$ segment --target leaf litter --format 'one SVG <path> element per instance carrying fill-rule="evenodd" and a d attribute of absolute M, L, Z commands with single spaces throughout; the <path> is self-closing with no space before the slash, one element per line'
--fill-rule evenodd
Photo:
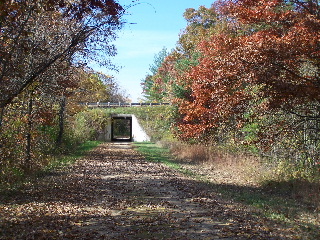
<path fill-rule="evenodd" d="M 225 200 L 212 188 L 180 173 L 160 163 L 146 161 L 143 156 L 133 149 L 130 143 L 104 143 L 70 167 L 58 170 L 53 174 L 49 174 L 15 191 L 3 193 L 0 197 L 0 239 L 142 239 L 279 239 L 299 239 L 299 235 L 296 230 L 265 218 L 259 217 L 253 210 L 234 202 Z"/>

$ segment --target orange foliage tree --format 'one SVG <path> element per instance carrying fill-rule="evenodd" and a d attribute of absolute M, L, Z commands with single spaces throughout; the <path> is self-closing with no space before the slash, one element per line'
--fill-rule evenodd
<path fill-rule="evenodd" d="M 198 49 L 201 54 L 198 65 L 185 72 L 184 81 L 190 83 L 191 93 L 189 99 L 179 99 L 182 118 L 178 126 L 181 137 L 186 139 L 202 137 L 226 122 L 232 122 L 236 127 L 245 117 L 245 113 L 252 112 L 264 114 L 268 112 L 280 110 L 302 116 L 300 106 L 308 104 L 319 105 L 320 87 L 319 83 L 320 46 L 319 41 L 320 17 L 319 13 L 320 9 L 318 1 L 247 0 L 219 1 L 214 6 L 220 17 L 226 21 L 226 28 L 214 34 L 207 39 L 198 44 Z M 304 115 L 312 118 L 316 117 L 315 112 L 309 113 L 304 111 Z"/>

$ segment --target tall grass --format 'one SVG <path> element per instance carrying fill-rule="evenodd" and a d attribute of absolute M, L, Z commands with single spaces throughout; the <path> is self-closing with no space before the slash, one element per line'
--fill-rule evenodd
<path fill-rule="evenodd" d="M 310 182 L 294 181 L 296 182 L 281 182 L 277 180 L 269 184 L 265 184 L 265 178 L 272 179 L 274 169 L 268 169 L 265 164 L 258 157 L 250 156 L 243 154 L 231 154 L 220 148 L 209 147 L 203 145 L 189 146 L 185 143 L 173 142 L 166 142 L 161 145 L 149 143 L 135 143 L 139 151 L 150 161 L 154 161 L 163 163 L 199 181 L 199 184 L 205 184 L 214 191 L 219 192 L 222 197 L 233 200 L 257 209 L 256 214 L 258 214 L 294 228 L 300 229 L 299 231 L 303 232 L 303 239 L 317 239 L 320 237 L 319 226 L 319 196 L 315 196 L 319 191 L 319 185 L 310 186 Z"/>
<path fill-rule="evenodd" d="M 258 156 L 239 151 L 237 152 L 227 150 L 222 147 L 214 146 L 207 146 L 203 144 L 191 145 L 177 141 L 166 142 L 162 142 L 162 146 L 170 149 L 171 153 L 175 156 L 176 160 L 183 164 L 187 169 L 196 170 L 201 169 L 201 172 L 218 184 L 229 184 L 237 186 L 242 186 L 258 188 L 262 189 L 267 192 L 272 192 L 279 195 L 285 195 L 290 199 L 313 205 L 316 208 L 320 209 L 320 175 L 315 171 L 306 173 L 305 168 L 303 171 L 295 168 L 288 163 L 280 162 L 276 164 Z"/>

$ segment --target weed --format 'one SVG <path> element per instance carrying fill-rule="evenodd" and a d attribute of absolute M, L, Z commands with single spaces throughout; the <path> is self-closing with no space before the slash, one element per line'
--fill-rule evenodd
<path fill-rule="evenodd" d="M 24 171 L 20 169 L 15 167 L 4 169 L 0 172 L 1 173 L 0 178 L 0 191 L 5 191 L 8 189 L 14 189 L 18 188 L 25 183 L 26 183 L 33 179 L 37 179 L 37 178 L 52 174 L 53 171 L 60 168 L 63 168 L 72 164 L 79 158 L 85 155 L 89 151 L 94 148 L 98 146 L 101 142 L 95 141 L 87 141 L 79 146 L 69 153 L 64 155 L 57 156 L 47 165 L 35 172 L 33 172 L 28 175 L 26 175 Z"/>
<path fill-rule="evenodd" d="M 319 237 L 318 231 L 319 223 L 318 209 L 315 205 L 302 202 L 300 198 L 294 198 L 290 195 L 291 189 L 287 187 L 287 183 L 283 184 L 283 189 L 274 190 L 273 188 L 281 182 L 269 182 L 269 186 L 258 184 L 259 176 L 254 182 L 250 182 L 239 184 L 246 171 L 253 171 L 252 165 L 248 166 L 250 163 L 260 167 L 262 171 L 261 163 L 254 158 L 248 158 L 241 161 L 241 158 L 229 158 L 226 160 L 228 164 L 223 165 L 223 156 L 221 152 L 220 158 L 215 160 L 209 164 L 216 163 L 215 169 L 220 176 L 223 171 L 229 171 L 229 181 L 224 178 L 211 180 L 210 175 L 209 167 L 208 163 L 194 164 L 190 167 L 190 161 L 184 161 L 178 160 L 171 155 L 169 149 L 161 147 L 151 143 L 136 143 L 137 149 L 149 160 L 163 163 L 199 181 L 199 184 L 205 184 L 221 194 L 225 198 L 250 206 L 258 210 L 256 213 L 284 224 L 288 224 L 305 231 L 308 236 L 315 237 Z M 294 187 L 297 183 L 297 189 L 302 189 L 305 183 L 292 182 L 290 187 Z M 240 173 L 243 172 L 243 175 L 238 176 L 234 176 L 235 173 Z M 240 171 L 236 168 L 242 168 L 247 169 Z M 256 172 L 256 174 L 264 175 L 262 173 Z M 173 149 L 178 148 L 176 144 Z M 320 186 L 316 184 L 315 188 Z M 190 149 L 185 151 L 191 151 Z M 230 157 L 231 155 L 226 156 Z"/>
<path fill-rule="evenodd" d="M 160 147 L 153 143 L 134 143 L 134 144 L 137 148 L 137 150 L 145 156 L 146 160 L 150 161 L 163 163 L 171 168 L 189 176 L 195 176 L 198 175 L 189 170 L 182 167 L 178 162 L 174 161 L 174 158 L 171 153 L 169 149 Z"/>
<path fill-rule="evenodd" d="M 54 169 L 63 167 L 68 166 L 72 164 L 79 158 L 85 155 L 85 153 L 98 146 L 101 142 L 97 141 L 88 141 L 75 148 L 75 150 L 74 151 L 67 155 L 65 155 L 57 156 L 54 161 L 52 161 L 49 165 L 44 168 L 44 170 L 39 172 L 38 175 L 40 174 L 44 174 L 53 170 Z"/>

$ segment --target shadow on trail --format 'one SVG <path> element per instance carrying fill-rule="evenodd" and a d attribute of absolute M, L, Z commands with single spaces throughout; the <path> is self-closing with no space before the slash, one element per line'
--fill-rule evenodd
<path fill-rule="evenodd" d="M 43 177 L 37 183 L 0 197 L 0 239 L 186 239 L 291 239 L 295 236 L 290 228 L 280 227 L 277 222 L 260 217 L 256 212 L 247 211 L 248 209 L 221 196 L 227 194 L 232 199 L 232 192 L 252 192 L 258 190 L 247 188 L 241 188 L 230 185 L 223 186 L 190 179 L 163 165 L 156 162 L 148 162 L 128 145 L 122 145 L 104 144 L 89 154 L 86 158 L 79 160 L 77 164 L 55 175 Z M 260 198 L 268 198 L 262 194 Z"/>
<path fill-rule="evenodd" d="M 302 235 L 308 239 L 320 239 L 320 233 L 319 229 L 320 221 L 319 208 L 314 204 L 303 200 L 294 190 L 297 189 L 310 188 L 305 192 L 317 194 L 320 188 L 320 185 L 316 183 L 308 183 L 295 180 L 287 182 L 270 182 L 260 187 L 216 183 L 213 181 L 209 181 L 203 176 L 180 167 L 180 162 L 176 160 L 172 159 L 168 149 L 163 149 L 156 146 L 154 144 L 138 143 L 137 145 L 151 161 L 164 163 L 168 165 L 172 165 L 181 172 L 195 179 L 203 179 L 198 181 L 191 180 L 198 188 L 197 194 L 198 194 L 202 185 L 204 190 L 199 196 L 206 197 L 211 191 L 221 195 L 225 199 L 247 206 L 253 210 L 252 214 L 265 217 L 269 219 L 275 219 L 275 224 L 294 223 L 293 228 L 299 228 L 305 232 Z M 310 221 L 304 221 L 307 215 Z M 195 163 L 189 162 L 188 164 L 192 165 Z M 315 222 L 315 224 L 309 223 L 311 222 Z M 313 193 L 312 189 L 316 190 Z"/>

